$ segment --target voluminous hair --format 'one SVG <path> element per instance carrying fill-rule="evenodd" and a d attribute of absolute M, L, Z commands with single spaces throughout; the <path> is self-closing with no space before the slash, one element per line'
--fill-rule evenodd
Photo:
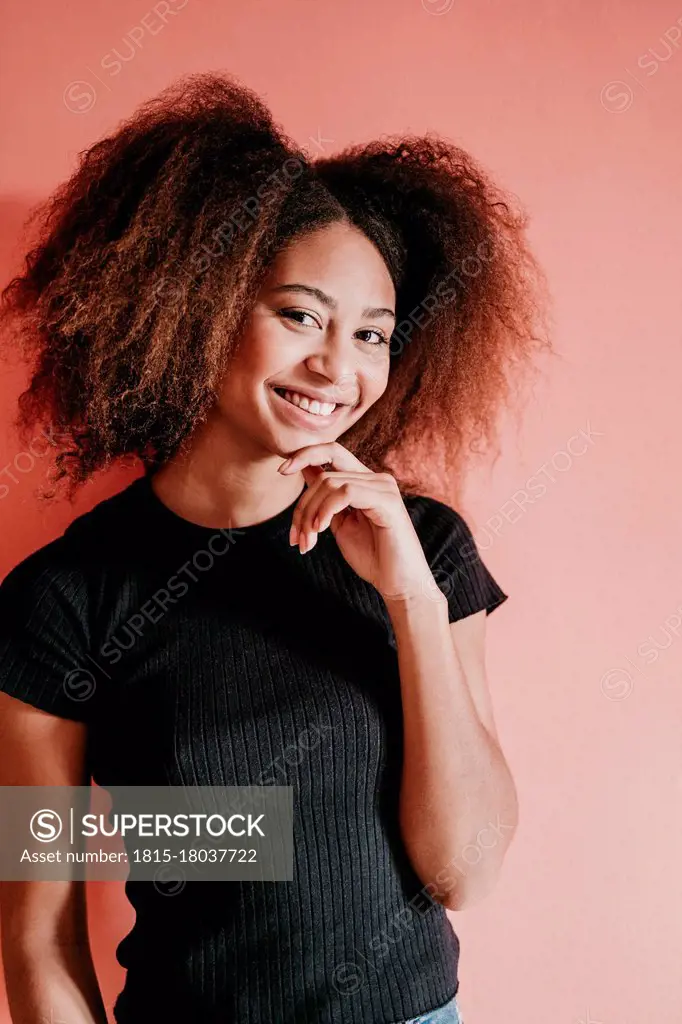
<path fill-rule="evenodd" d="M 468 455 L 497 439 L 498 411 L 529 368 L 532 351 L 550 347 L 543 330 L 544 278 L 526 240 L 527 218 L 512 195 L 502 192 L 466 151 L 435 135 L 386 137 L 327 156 L 312 156 L 285 135 L 259 97 L 226 73 L 212 72 L 182 77 L 81 155 L 76 171 L 29 219 L 38 230 L 21 272 L 3 290 L 0 317 L 13 346 L 18 338 L 32 370 L 28 387 L 19 395 L 16 425 L 23 440 L 41 423 L 58 429 L 55 483 L 67 479 L 70 495 L 93 474 L 118 460 L 139 459 L 149 473 L 178 452 L 210 410 L 263 280 L 277 253 L 299 236 L 339 220 L 354 225 L 368 237 L 382 255 L 396 288 L 397 324 L 391 339 L 389 379 L 385 394 L 338 440 L 372 470 L 393 472 L 407 491 L 418 491 L 424 482 L 423 450 L 458 476 Z"/>

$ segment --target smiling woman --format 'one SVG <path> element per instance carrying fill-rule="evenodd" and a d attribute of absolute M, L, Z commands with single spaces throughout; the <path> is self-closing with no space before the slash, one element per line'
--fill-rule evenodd
<path fill-rule="evenodd" d="M 434 135 L 388 138 L 312 162 L 280 129 L 258 97 L 225 74 L 183 78 L 85 153 L 77 170 L 38 214 L 36 243 L 3 296 L 4 326 L 17 328 L 33 367 L 16 422 L 24 438 L 38 423 L 62 425 L 52 497 L 65 482 L 69 493 L 115 461 L 137 457 L 145 474 L 73 521 L 64 534 L 18 563 L 0 586 L 1 784 L 80 784 L 91 776 L 100 785 L 291 785 L 295 807 L 292 879 L 268 885 L 247 880 L 187 887 L 170 901 L 144 881 L 125 884 L 137 918 L 116 952 L 128 975 L 113 1012 L 118 1024 L 162 1019 L 249 1024 L 402 1024 L 406 1021 L 458 1021 L 458 942 L 445 909 L 462 909 L 491 888 L 516 825 L 516 792 L 496 735 L 484 667 L 484 619 L 508 597 L 481 561 L 464 518 L 447 504 L 421 493 L 425 452 L 458 477 L 472 443 L 495 438 L 497 411 L 528 356 L 543 347 L 541 274 L 525 242 L 525 218 L 465 151 Z M 75 997 L 94 1023 L 105 1019 L 88 949 L 82 888 L 65 880 L 48 897 L 34 883 L 3 885 L 0 893 L 5 955 L 10 1001 L 18 1019 L 71 1014 Z M 503 819 L 506 830 L 483 845 L 487 822 Z M 67 972 L 60 950 L 79 950 Z"/>
<path fill-rule="evenodd" d="M 376 247 L 354 226 L 338 220 L 294 239 L 274 259 L 243 328 L 237 357 L 221 383 L 218 400 L 208 415 L 219 431 L 221 424 L 250 424 L 250 435 L 259 436 L 268 447 L 288 453 L 305 444 L 305 431 L 327 438 L 344 434 L 378 401 L 387 387 L 390 365 L 389 340 L 395 320 L 395 285 Z"/>

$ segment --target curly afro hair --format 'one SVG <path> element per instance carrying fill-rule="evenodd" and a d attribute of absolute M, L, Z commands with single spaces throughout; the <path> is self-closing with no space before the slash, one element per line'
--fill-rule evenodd
<path fill-rule="evenodd" d="M 356 226 L 371 240 L 384 259 L 397 291 L 397 323 L 391 339 L 389 381 L 384 395 L 338 440 L 372 470 L 393 472 L 405 492 L 418 492 L 424 483 L 423 448 L 457 480 L 469 453 L 496 439 L 498 414 L 534 350 L 552 349 L 544 331 L 544 277 L 525 239 L 527 217 L 465 151 L 435 135 L 389 137 L 314 160 L 285 135 L 259 97 L 226 73 L 212 72 L 182 77 L 82 154 L 75 173 L 29 218 L 39 228 L 21 271 L 1 293 L 0 321 L 31 363 L 31 378 L 19 399 L 15 424 L 23 441 L 39 423 L 59 427 L 54 483 L 67 479 L 69 498 L 91 475 L 118 460 L 140 459 L 148 474 L 175 454 L 210 410 L 255 298 L 277 253 L 297 236 L 339 220 Z"/>

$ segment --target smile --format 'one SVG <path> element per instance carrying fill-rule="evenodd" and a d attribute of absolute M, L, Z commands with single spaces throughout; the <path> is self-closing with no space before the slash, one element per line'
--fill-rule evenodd
<path fill-rule="evenodd" d="M 313 433 L 321 432 L 325 436 L 329 436 L 327 431 L 337 429 L 337 422 L 343 418 L 348 407 L 344 402 L 318 401 L 284 387 L 273 386 L 269 384 L 267 389 L 272 396 L 272 408 L 278 419 L 297 429 Z"/>
<path fill-rule="evenodd" d="M 338 403 L 322 402 L 318 400 L 311 400 L 306 396 L 282 387 L 274 387 L 273 390 L 286 401 L 312 415 L 328 417 L 339 407 Z"/>

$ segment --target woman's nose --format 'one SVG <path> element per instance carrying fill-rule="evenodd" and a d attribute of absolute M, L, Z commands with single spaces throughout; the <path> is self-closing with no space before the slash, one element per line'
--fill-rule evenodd
<path fill-rule="evenodd" d="M 351 404 L 355 401 L 358 393 L 358 382 L 357 371 L 353 354 L 342 350 L 341 346 L 327 345 L 324 350 L 319 350 L 309 355 L 305 360 L 306 367 L 313 374 L 325 377 L 331 384 L 338 401 Z"/>

